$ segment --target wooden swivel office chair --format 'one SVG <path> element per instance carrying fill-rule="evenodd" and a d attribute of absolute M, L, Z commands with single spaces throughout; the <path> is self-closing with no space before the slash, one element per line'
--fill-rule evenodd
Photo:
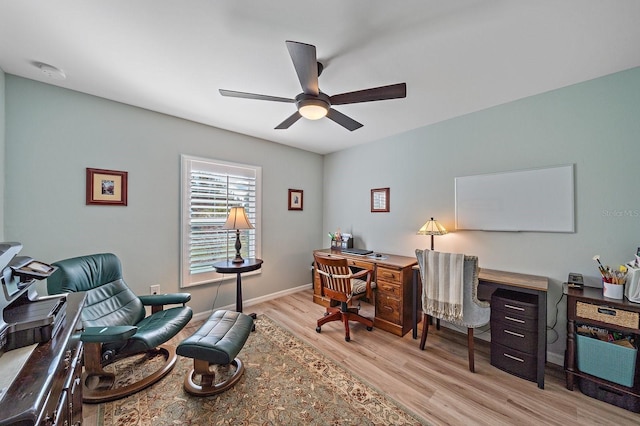
<path fill-rule="evenodd" d="M 365 325 L 368 331 L 373 330 L 373 320 L 362 316 L 358 312 L 359 308 L 349 307 L 352 301 L 365 297 L 371 301 L 373 297 L 373 289 L 375 285 L 371 280 L 372 271 L 364 270 L 354 273 L 350 270 L 346 259 L 329 257 L 314 254 L 315 267 L 321 281 L 323 293 L 333 301 L 339 302 L 341 306 L 328 307 L 324 317 L 317 321 L 316 331 L 320 334 L 322 325 L 332 321 L 343 321 L 345 329 L 345 341 L 350 342 L 350 335 L 349 320 L 360 322 Z"/>
<path fill-rule="evenodd" d="M 163 378 L 174 367 L 177 357 L 174 347 L 165 343 L 176 335 L 192 318 L 192 309 L 184 305 L 190 300 L 190 294 L 184 293 L 136 296 L 123 280 L 120 260 L 113 254 L 103 253 L 62 260 L 54 263 L 59 269 L 47 279 L 48 294 L 57 294 L 67 292 L 86 292 L 85 303 L 81 313 L 81 319 L 84 328 L 80 335 L 84 348 L 83 401 L 89 403 L 97 403 L 118 399 L 139 391 Z M 102 368 L 118 360 L 136 354 L 161 355 L 165 358 L 157 369 L 139 380 L 117 387 L 115 374 Z M 151 314 L 146 316 L 145 306 L 151 306 Z M 163 305 L 179 305 L 163 310 Z"/>
<path fill-rule="evenodd" d="M 488 324 L 490 319 L 490 308 L 488 302 L 480 301 L 477 297 L 478 273 L 478 258 L 474 256 L 467 256 L 460 254 L 442 253 L 430 250 L 416 250 L 416 255 L 419 265 L 423 288 L 422 295 L 423 317 L 423 326 L 420 344 L 420 349 L 424 350 L 431 318 L 441 319 L 450 323 L 467 328 L 468 358 L 470 372 L 475 372 L 473 329 Z"/>

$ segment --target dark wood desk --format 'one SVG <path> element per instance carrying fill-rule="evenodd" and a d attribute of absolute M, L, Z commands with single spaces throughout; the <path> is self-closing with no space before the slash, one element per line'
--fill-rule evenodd
<path fill-rule="evenodd" d="M 502 289 L 536 295 L 538 299 L 538 331 L 536 380 L 539 388 L 544 389 L 544 374 L 546 357 L 547 300 L 548 278 L 540 276 L 531 275 L 480 268 L 479 275 L 478 297 L 482 300 L 491 300 L 491 296 L 495 290 Z M 412 291 L 414 300 L 412 317 L 413 321 L 413 338 L 417 340 L 417 325 L 419 321 L 419 312 L 421 308 L 420 280 L 419 267 L 414 265 Z"/>
<path fill-rule="evenodd" d="M 66 296 L 66 315 L 56 335 L 47 342 L 41 343 L 35 348 L 0 402 L 0 425 L 35 425 L 62 424 L 74 425 L 82 423 L 82 389 L 81 380 L 83 347 L 76 329 L 85 297 L 85 293 L 71 293 Z"/>
<path fill-rule="evenodd" d="M 230 260 L 215 262 L 213 265 L 217 272 L 225 274 L 228 273 L 237 274 L 236 282 L 237 286 L 236 291 L 236 312 L 243 312 L 242 290 L 241 275 L 243 273 L 254 271 L 261 268 L 263 261 L 264 260 L 252 258 L 253 259 L 246 259 L 241 263 L 234 263 Z M 255 313 L 251 316 L 255 319 Z"/>

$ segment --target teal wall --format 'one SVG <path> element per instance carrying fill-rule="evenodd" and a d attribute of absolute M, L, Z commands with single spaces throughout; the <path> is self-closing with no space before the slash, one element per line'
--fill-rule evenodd
<path fill-rule="evenodd" d="M 5 237 L 24 243 L 22 253 L 48 262 L 79 255 L 105 251 L 113 252 L 122 258 L 126 281 L 138 293 L 148 293 L 150 284 L 160 284 L 162 292 L 178 291 L 180 248 L 180 155 L 184 154 L 262 166 L 262 254 L 264 265 L 261 275 L 243 279 L 243 294 L 245 301 L 310 283 L 311 251 L 322 243 L 322 156 L 305 151 L 245 136 L 11 75 L 6 75 L 6 144 Z M 128 171 L 128 207 L 85 205 L 85 171 L 86 167 Z M 190 303 L 196 313 L 211 310 L 218 284 L 189 287 L 193 297 Z M 215 308 L 235 304 L 235 276 L 221 285 Z M 304 211 L 287 210 L 288 188 L 304 189 Z"/>
<path fill-rule="evenodd" d="M 309 283 L 310 250 L 329 244 L 325 234 L 338 228 L 356 235 L 356 246 L 411 256 L 416 248 L 429 247 L 429 238 L 415 235 L 418 228 L 432 215 L 454 232 L 454 177 L 575 163 L 576 187 L 576 232 L 567 234 L 460 231 L 436 238 L 436 249 L 479 255 L 481 267 L 541 275 L 550 277 L 548 312 L 550 326 L 558 315 L 554 330 L 549 332 L 550 361 L 562 364 L 566 315 L 560 287 L 569 272 L 584 273 L 588 285 L 599 285 L 593 254 L 614 266 L 631 258 L 640 243 L 640 197 L 637 192 L 640 124 L 640 68 L 634 69 L 509 103 L 343 151 L 321 156 L 5 74 L 0 91 L 5 112 L 0 120 L 6 154 L 4 165 L 4 230 L 4 239 L 23 241 L 24 253 L 48 261 L 104 250 L 116 252 L 123 259 L 127 281 L 138 292 L 146 293 L 150 284 L 161 284 L 163 292 L 177 290 L 179 263 L 179 156 L 183 153 L 263 166 L 263 254 L 265 265 L 262 276 L 246 278 L 245 299 L 257 298 Z M 86 166 L 129 171 L 129 207 L 84 206 Z M 391 213 L 370 213 L 370 188 L 391 187 Z M 210 310 L 216 286 L 192 287 L 195 312 Z M 287 188 L 305 189 L 305 208 L 303 212 L 286 211 Z M 233 282 L 223 284 L 216 306 L 232 304 L 235 299 Z"/>
<path fill-rule="evenodd" d="M 631 259 L 640 243 L 640 139 L 640 67 L 495 107 L 326 156 L 324 166 L 323 235 L 338 228 L 355 235 L 357 246 L 411 256 L 416 248 L 429 248 L 429 237 L 415 235 L 417 230 L 432 216 L 454 232 L 454 177 L 575 163 L 575 182 L 576 233 L 550 233 L 461 231 L 434 238 L 437 250 L 479 255 L 480 267 L 547 276 L 551 279 L 548 306 L 549 325 L 554 321 L 562 283 L 570 272 L 583 273 L 589 285 L 600 286 L 598 272 L 592 257 L 599 253 L 604 263 L 616 266 Z M 549 332 L 550 350 L 557 356 L 554 361 L 562 364 L 565 330 L 565 301 L 559 303 L 559 320 L 555 328 L 559 335 Z M 370 188 L 390 187 L 391 213 L 370 213 Z"/>

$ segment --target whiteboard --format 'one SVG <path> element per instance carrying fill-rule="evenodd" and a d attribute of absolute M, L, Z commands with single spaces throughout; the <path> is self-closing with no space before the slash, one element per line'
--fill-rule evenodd
<path fill-rule="evenodd" d="M 575 232 L 574 209 L 574 164 L 526 170 L 505 172 L 455 178 L 455 229 L 465 230 L 510 231 L 565 232 Z"/>

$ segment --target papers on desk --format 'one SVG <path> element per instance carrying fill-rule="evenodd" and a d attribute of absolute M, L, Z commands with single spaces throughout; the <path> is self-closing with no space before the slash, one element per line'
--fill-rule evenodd
<path fill-rule="evenodd" d="M 13 382 L 20 372 L 33 351 L 38 345 L 37 343 L 34 344 L 5 352 L 0 358 L 0 402 L 1 402 Z"/>

